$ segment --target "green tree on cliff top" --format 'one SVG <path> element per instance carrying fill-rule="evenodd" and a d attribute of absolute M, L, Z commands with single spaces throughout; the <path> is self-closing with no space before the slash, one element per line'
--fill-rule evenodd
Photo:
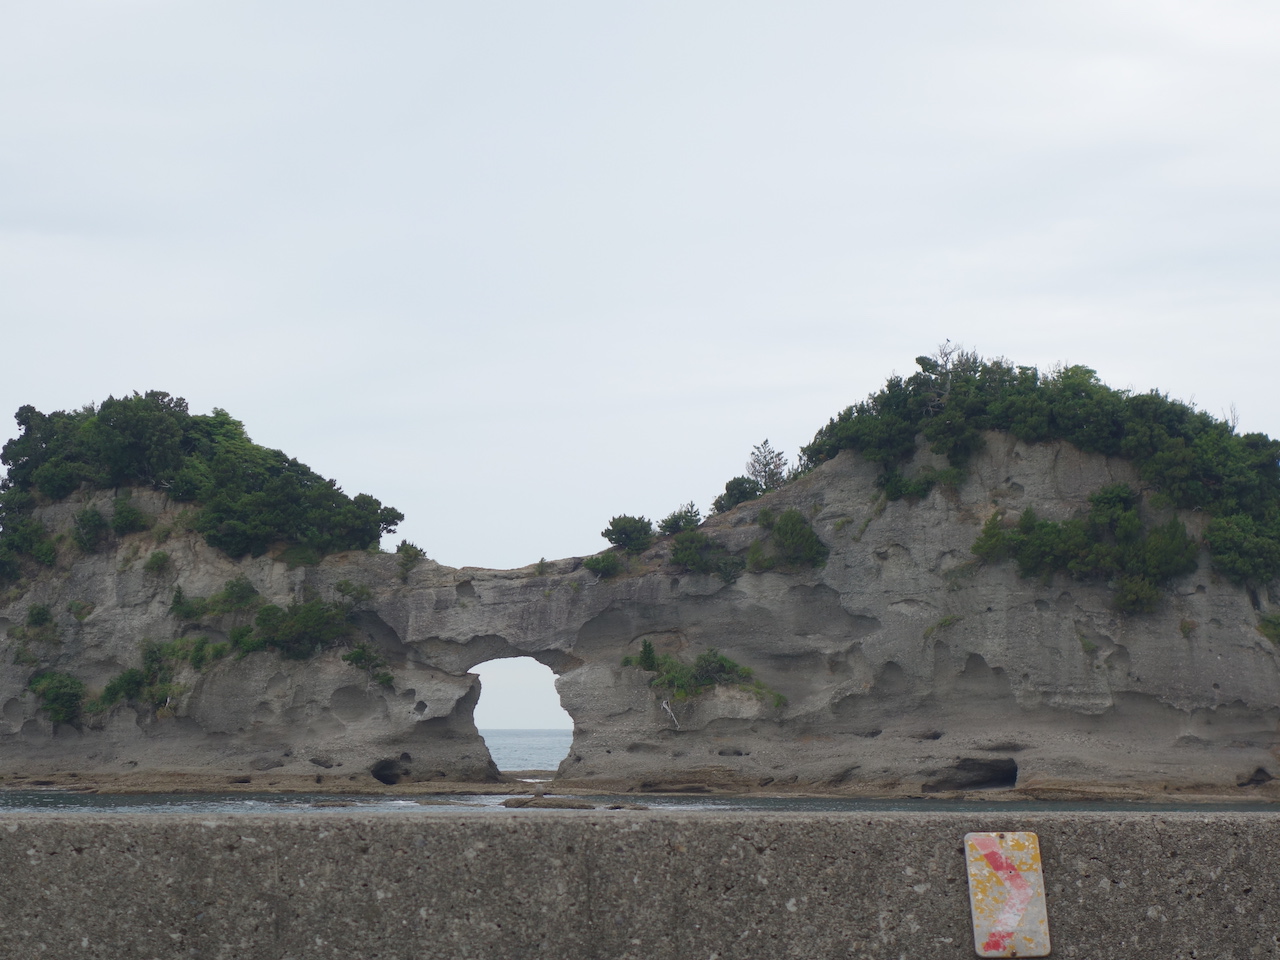
<path fill-rule="evenodd" d="M 99 406 L 45 414 L 26 404 L 16 412 L 20 435 L 4 444 L 0 459 L 8 471 L 0 485 L 0 579 L 13 579 L 25 558 L 52 563 L 52 553 L 44 548 L 44 531 L 33 531 L 31 513 L 37 502 L 61 499 L 79 488 L 149 487 L 166 491 L 174 500 L 190 502 L 199 508 L 194 525 L 208 542 L 233 557 L 263 554 L 272 543 L 298 544 L 322 554 L 347 549 L 364 549 L 376 544 L 383 533 L 393 532 L 404 515 L 365 493 L 350 498 L 337 485 L 281 452 L 251 442 L 241 423 L 219 408 L 209 415 L 190 414 L 186 401 L 159 390 L 120 398 L 110 397 Z"/>

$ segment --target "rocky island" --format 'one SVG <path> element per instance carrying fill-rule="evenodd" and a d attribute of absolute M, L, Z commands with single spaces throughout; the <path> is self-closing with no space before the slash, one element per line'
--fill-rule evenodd
<path fill-rule="evenodd" d="M 406 542 L 394 553 L 376 547 L 401 516 L 370 497 L 351 498 L 279 452 L 259 449 L 224 411 L 200 417 L 166 394 L 137 395 L 66 415 L 19 410 L 23 435 L 6 445 L 0 544 L 0 776 L 187 775 L 213 781 L 341 782 L 345 787 L 498 781 L 500 777 L 472 720 L 481 685 L 470 669 L 493 658 L 529 656 L 551 668 L 575 732 L 556 784 L 604 790 L 753 790 L 895 795 L 998 789 L 1029 796 L 1275 793 L 1280 695 L 1276 445 L 1158 395 L 1111 391 L 1082 367 L 1049 374 L 945 351 L 823 427 L 790 476 L 733 479 L 713 516 L 663 524 L 665 536 L 620 537 L 608 553 L 502 570 L 443 567 Z M 265 521 L 276 496 L 295 505 Z"/>

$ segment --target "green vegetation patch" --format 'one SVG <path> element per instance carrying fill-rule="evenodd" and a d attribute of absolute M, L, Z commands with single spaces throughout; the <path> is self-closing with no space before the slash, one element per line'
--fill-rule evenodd
<path fill-rule="evenodd" d="M 35 499 L 23 491 L 6 488 L 7 479 L 0 482 L 0 585 L 20 579 L 24 571 L 24 565 L 39 567 L 53 567 L 57 559 L 56 547 L 46 528 L 30 514 Z"/>
<path fill-rule="evenodd" d="M 411 571 L 420 561 L 426 557 L 426 553 L 418 546 L 405 539 L 397 547 L 395 552 L 398 558 L 397 564 L 399 576 L 402 582 L 407 583 Z"/>
<path fill-rule="evenodd" d="M 1258 631 L 1265 637 L 1280 646 L 1280 614 L 1270 614 L 1261 617 L 1257 626 Z"/>
<path fill-rule="evenodd" d="M 745 567 L 745 561 L 729 554 L 725 548 L 699 530 L 687 530 L 674 536 L 671 559 L 673 565 L 687 572 L 706 574 L 716 573 L 725 583 L 733 583 Z"/>
<path fill-rule="evenodd" d="M 926 628 L 923 634 L 923 638 L 927 639 L 940 630 L 944 630 L 963 620 L 963 616 L 957 615 L 945 615 L 935 623 Z"/>
<path fill-rule="evenodd" d="M 190 415 L 186 402 L 159 390 L 120 398 L 111 397 L 98 406 L 45 414 L 27 404 L 15 414 L 21 432 L 0 450 L 0 461 L 9 469 L 0 487 L 0 580 L 14 580 L 22 576 L 24 561 L 52 565 L 57 557 L 44 529 L 30 517 L 37 500 L 59 500 L 80 489 L 147 487 L 165 490 L 171 498 L 196 505 L 191 524 L 210 544 L 234 558 L 262 555 L 275 542 L 298 547 L 317 557 L 336 551 L 371 547 L 404 518 L 400 512 L 363 493 L 350 498 L 338 486 L 282 452 L 252 443 L 240 422 L 219 408 L 209 415 Z M 72 539 L 85 553 L 98 549 L 109 534 L 121 536 L 149 527 L 152 520 L 123 498 L 117 498 L 110 524 L 95 507 L 76 514 Z M 168 530 L 156 535 L 161 543 Z"/>
<path fill-rule="evenodd" d="M 802 463 L 810 468 L 849 448 L 886 467 L 882 484 L 888 497 L 920 498 L 930 483 L 956 481 L 942 471 L 908 481 L 895 473 L 916 452 L 918 436 L 936 453 L 946 455 L 952 468 L 963 468 L 982 445 L 982 431 L 1005 431 L 1028 443 L 1063 440 L 1085 451 L 1132 459 L 1141 477 L 1171 507 L 1205 512 L 1212 517 L 1206 536 L 1215 568 L 1236 583 L 1258 585 L 1280 577 L 1280 442 L 1260 433 L 1236 434 L 1233 426 L 1158 392 L 1135 394 L 1102 385 L 1092 369 L 1082 366 L 1062 367 L 1045 374 L 1030 366 L 1014 366 L 1004 360 L 986 360 L 948 344 L 932 357 L 917 357 L 918 372 L 907 378 L 892 376 L 878 392 L 838 413 L 802 451 Z M 1142 571 L 1120 587 L 1134 608 L 1150 605 L 1152 578 Z"/>
<path fill-rule="evenodd" d="M 701 652 L 692 664 L 685 663 L 670 655 L 657 655 L 651 640 L 642 640 L 640 655 L 623 659 L 622 666 L 633 666 L 655 673 L 649 684 L 656 688 L 669 691 L 674 698 L 682 699 L 696 696 L 718 685 L 733 686 L 772 700 L 777 707 L 785 704 L 785 698 L 754 678 L 752 670 L 737 663 L 713 648 Z"/>
<path fill-rule="evenodd" d="M 68 602 L 66 609 L 78 622 L 81 622 L 91 615 L 95 608 L 95 603 L 74 599 Z"/>
<path fill-rule="evenodd" d="M 90 713 L 100 713 L 122 701 L 139 704 L 154 712 L 172 709 L 171 704 L 184 691 L 184 687 L 173 680 L 175 667 L 186 660 L 197 670 L 203 669 L 210 661 L 219 659 L 229 651 L 228 644 L 210 644 L 205 637 L 197 637 L 163 642 L 143 641 L 141 667 L 126 669 L 108 682 L 99 696 L 85 706 Z"/>
<path fill-rule="evenodd" d="M 618 552 L 610 550 L 600 554 L 583 559 L 583 567 L 600 578 L 606 579 L 617 575 L 622 569 L 622 559 Z"/>
<path fill-rule="evenodd" d="M 22 643 L 39 643 L 43 644 L 54 643 L 59 640 L 59 631 L 51 609 L 47 604 L 32 604 L 28 609 L 24 624 L 9 627 L 9 637 Z"/>
<path fill-rule="evenodd" d="M 956 490 L 965 479 L 965 471 L 959 467 L 951 467 L 941 470 L 931 467 L 926 467 L 916 477 L 908 479 L 895 468 L 889 468 L 875 482 L 884 491 L 886 499 L 890 501 L 904 499 L 915 501 L 921 500 L 931 492 L 935 485 L 941 485 L 949 490 Z"/>
<path fill-rule="evenodd" d="M 187 596 L 181 586 L 176 587 L 170 607 L 170 613 L 181 620 L 193 623 L 242 611 L 251 611 L 262 605 L 263 599 L 247 577 L 242 574 L 226 582 L 222 590 L 210 597 Z"/>
<path fill-rule="evenodd" d="M 265 646 L 275 649 L 286 659 L 306 659 L 318 652 L 332 647 L 347 636 L 350 630 L 349 611 L 343 606 L 316 599 L 303 602 L 294 602 L 283 608 L 275 605 L 266 605 L 259 610 L 255 619 L 256 637 Z"/>
<path fill-rule="evenodd" d="M 154 521 L 152 517 L 135 507 L 127 497 L 118 497 L 114 502 L 111 523 L 111 530 L 117 536 L 124 536 L 131 533 L 144 531 L 150 529 Z"/>
<path fill-rule="evenodd" d="M 754 446 L 746 467 L 746 475 L 734 477 L 726 483 L 724 493 L 716 497 L 713 503 L 714 512 L 723 513 L 742 503 L 752 500 L 781 487 L 807 470 L 808 465 L 800 464 L 793 468 L 789 467 L 785 456 L 771 446 L 766 438 L 761 444 Z"/>
<path fill-rule="evenodd" d="M 28 688 L 40 699 L 42 707 L 51 721 L 56 724 L 75 725 L 79 722 L 85 698 L 85 687 L 82 681 L 68 674 L 52 671 L 43 671 L 34 675 L 28 683 Z"/>
<path fill-rule="evenodd" d="M 1022 576 L 1047 578 L 1062 571 L 1078 579 L 1105 579 L 1113 584 L 1115 608 L 1127 612 L 1150 612 L 1159 600 L 1162 588 L 1175 576 L 1195 571 L 1198 546 L 1176 518 L 1147 530 L 1138 513 L 1139 496 L 1125 484 L 1107 485 L 1091 497 L 1089 515 L 1059 523 L 1039 519 L 1032 508 L 1025 509 L 1014 527 L 1005 528 L 998 513 L 989 518 L 971 550 L 988 563 L 1013 558 Z"/>
<path fill-rule="evenodd" d="M 826 561 L 829 551 L 819 538 L 809 522 L 799 510 L 793 508 L 784 511 L 775 517 L 771 510 L 762 510 L 756 521 L 768 532 L 768 537 L 753 542 L 747 553 L 746 566 L 751 572 L 763 572 L 774 569 L 791 570 L 820 566 Z"/>
<path fill-rule="evenodd" d="M 394 677 L 386 668 L 386 661 L 380 654 L 365 642 L 359 642 L 349 651 L 342 656 L 342 660 L 361 670 L 365 671 L 373 683 L 386 687 L 391 687 L 394 682 Z"/>
<path fill-rule="evenodd" d="M 654 536 L 651 522 L 643 516 L 637 517 L 626 515 L 612 517 L 609 525 L 601 534 L 607 541 L 623 550 L 629 555 L 638 555 L 648 549 L 653 544 Z"/>
<path fill-rule="evenodd" d="M 323 554 L 313 546 L 300 544 L 295 544 L 288 547 L 280 553 L 277 559 L 286 564 L 290 570 L 300 566 L 317 566 L 323 560 Z"/>
<path fill-rule="evenodd" d="M 109 527 L 107 520 L 96 507 L 88 507 L 74 514 L 72 532 L 72 539 L 79 548 L 86 553 L 95 552 L 103 543 L 106 538 Z"/>
<path fill-rule="evenodd" d="M 188 597 L 182 587 L 178 585 L 175 589 L 173 598 L 170 605 L 169 612 L 180 620 L 191 622 L 198 622 L 203 618 L 208 608 L 208 599 L 201 597 Z"/>
<path fill-rule="evenodd" d="M 670 536 L 694 530 L 698 527 L 702 520 L 700 512 L 692 501 L 683 505 L 659 522 L 658 527 L 661 534 L 665 536 Z"/>
<path fill-rule="evenodd" d="M 186 636 L 163 642 L 146 641 L 143 646 L 141 668 L 130 668 L 108 683 L 101 696 L 91 703 L 91 709 L 99 712 L 124 699 L 150 705 L 155 711 L 167 707 L 184 689 L 174 681 L 175 669 L 183 663 L 200 672 L 234 652 L 241 657 L 260 650 L 274 649 L 287 659 L 303 659 L 336 645 L 349 635 L 354 611 L 373 597 L 370 588 L 344 580 L 334 587 L 339 599 L 331 603 L 315 598 L 283 607 L 267 604 L 245 576 L 229 579 L 221 591 L 209 598 L 187 597 L 180 588 L 176 589 L 171 611 L 182 620 L 236 624 L 229 629 L 227 641 L 214 641 L 203 635 Z M 391 684 L 390 675 L 380 668 L 386 665 L 366 647 L 368 656 L 356 665 L 368 670 L 376 683 Z M 234 623 L 253 614 L 253 623 Z"/>
<path fill-rule="evenodd" d="M 355 611 L 373 597 L 369 587 L 344 580 L 335 585 L 336 600 L 328 601 L 313 597 L 284 607 L 266 603 L 247 577 L 241 575 L 227 581 L 222 590 L 208 598 L 186 596 L 181 587 L 176 588 L 170 610 L 175 617 L 189 623 L 219 623 L 227 632 L 231 647 L 241 656 L 271 647 L 288 659 L 305 659 L 318 652 L 332 647 L 348 635 Z M 252 614 L 252 623 L 244 622 Z"/>
<path fill-rule="evenodd" d="M 764 489 L 758 481 L 746 476 L 739 476 L 733 478 L 725 484 L 725 489 L 723 493 L 715 498 L 713 502 L 713 510 L 717 513 L 723 513 L 742 503 L 758 498 L 764 493 Z"/>

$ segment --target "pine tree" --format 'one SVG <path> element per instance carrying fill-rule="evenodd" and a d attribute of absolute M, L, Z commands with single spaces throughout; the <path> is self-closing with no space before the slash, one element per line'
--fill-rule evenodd
<path fill-rule="evenodd" d="M 747 476 L 756 481 L 765 492 L 780 488 L 786 480 L 787 460 L 783 454 L 773 449 L 766 438 L 761 444 L 753 447 L 751 456 L 747 466 Z"/>

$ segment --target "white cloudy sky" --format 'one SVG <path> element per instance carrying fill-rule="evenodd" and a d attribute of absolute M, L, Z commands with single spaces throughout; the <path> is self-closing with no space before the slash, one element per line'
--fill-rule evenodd
<path fill-rule="evenodd" d="M 618 512 L 660 517 L 691 498 L 704 509 L 762 438 L 792 454 L 822 423 L 947 338 L 1021 364 L 1087 363 L 1114 387 L 1163 390 L 1219 415 L 1235 405 L 1242 429 L 1280 433 L 1272 376 L 1279 344 L 1280 6 L 1231 0 L 795 2 L 345 2 L 265 0 L 0 0 L 0 441 L 17 431 L 9 415 L 25 402 L 50 411 L 147 388 L 185 396 L 197 413 L 220 405 L 245 422 L 252 437 L 406 513 L 400 532 L 444 564 L 507 567 L 602 549 L 599 531 Z"/>

